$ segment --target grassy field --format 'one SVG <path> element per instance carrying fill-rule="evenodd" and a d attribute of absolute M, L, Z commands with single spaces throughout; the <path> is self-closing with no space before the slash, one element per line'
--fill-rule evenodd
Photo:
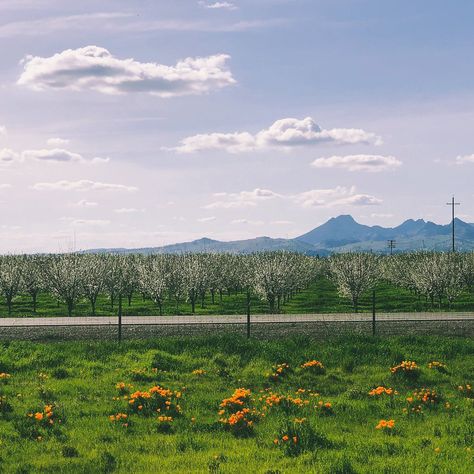
<path fill-rule="evenodd" d="M 284 313 L 323 313 L 352 312 L 352 307 L 349 300 L 339 297 L 335 287 L 328 279 L 319 279 L 308 288 L 293 297 L 291 301 L 282 304 L 280 311 Z M 433 307 L 423 298 L 419 298 L 408 291 L 388 284 L 380 284 L 377 289 L 376 296 L 376 311 L 391 312 L 436 311 L 441 309 L 445 311 L 449 308 L 444 303 L 441 308 L 437 304 Z M 33 313 L 31 299 L 26 296 L 20 296 L 15 299 L 13 309 L 12 316 L 18 317 L 23 316 L 29 317 L 36 316 L 67 316 L 66 305 L 58 304 L 57 300 L 46 294 L 41 294 L 38 299 L 37 313 Z M 202 308 L 200 303 L 196 305 L 196 314 L 208 315 L 213 314 L 244 314 L 246 310 L 246 295 L 242 293 L 233 293 L 230 295 L 224 294 L 221 303 L 217 294 L 213 305 L 210 295 L 208 293 Z M 124 315 L 155 315 L 159 314 L 157 307 L 149 300 L 145 300 L 138 293 L 133 296 L 130 307 L 127 301 L 124 302 Z M 452 307 L 452 311 L 474 311 L 474 295 L 464 291 L 459 297 Z M 112 308 L 109 299 L 105 294 L 98 298 L 96 315 L 117 315 L 117 304 Z M 164 305 L 164 314 L 191 314 L 191 304 L 184 302 L 180 304 L 177 312 L 174 302 L 167 301 Z M 269 313 L 269 306 L 253 295 L 251 304 L 253 314 Z M 91 307 L 87 300 L 83 299 L 77 305 L 74 311 L 74 315 L 82 316 L 91 315 Z M 361 298 L 359 311 L 371 311 L 371 294 L 367 293 Z M 8 315 L 7 308 L 3 299 L 0 299 L 0 317 Z"/>
<path fill-rule="evenodd" d="M 269 341 L 246 340 L 234 337 L 169 338 L 122 343 L 62 343 L 40 344 L 15 342 L 0 345 L 0 406 L 0 472 L 85 473 L 105 472 L 294 473 L 472 473 L 474 449 L 474 400 L 466 385 L 474 381 L 474 343 L 472 339 L 431 337 L 334 339 L 321 343 L 300 337 Z M 391 373 L 390 369 L 404 360 L 416 361 L 418 369 Z M 378 394 L 368 395 L 376 387 L 392 388 L 396 393 L 379 389 Z M 432 361 L 443 362 L 446 366 L 428 368 Z M 323 367 L 313 362 L 307 368 L 301 365 L 312 360 L 321 361 Z"/>

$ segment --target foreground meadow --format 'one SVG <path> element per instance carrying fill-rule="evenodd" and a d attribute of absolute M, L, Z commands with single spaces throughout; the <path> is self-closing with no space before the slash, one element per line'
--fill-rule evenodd
<path fill-rule="evenodd" d="M 474 381 L 474 343 L 472 339 L 428 337 L 334 339 L 322 342 L 295 337 L 278 340 L 248 340 L 223 336 L 219 337 L 170 338 L 122 343 L 38 343 L 14 342 L 0 345 L 0 472 L 167 472 L 346 473 L 365 472 L 402 473 L 453 473 L 472 472 L 474 451 L 474 398 L 471 385 Z"/>

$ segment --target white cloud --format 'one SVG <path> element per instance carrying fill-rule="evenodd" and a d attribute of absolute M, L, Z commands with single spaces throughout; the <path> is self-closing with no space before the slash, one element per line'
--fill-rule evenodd
<path fill-rule="evenodd" d="M 12 187 L 11 184 L 5 183 L 0 183 L 0 190 L 6 189 L 10 189 Z"/>
<path fill-rule="evenodd" d="M 252 191 L 243 191 L 239 193 L 214 193 L 213 197 L 222 198 L 203 207 L 209 209 L 233 209 L 251 207 L 255 207 L 258 202 L 270 200 L 282 196 L 270 190 L 257 188 Z"/>
<path fill-rule="evenodd" d="M 113 26 L 113 22 L 133 17 L 132 13 L 111 12 L 95 13 L 49 17 L 39 19 L 20 21 L 14 21 L 0 25 L 0 38 L 5 38 L 19 36 L 37 36 L 60 31 L 82 30 L 86 28 L 97 28 L 98 24 L 103 29 L 108 28 Z"/>
<path fill-rule="evenodd" d="M 334 156 L 323 158 L 319 158 L 313 161 L 310 165 L 316 168 L 339 168 L 351 171 L 359 171 L 378 172 L 396 168 L 402 165 L 402 162 L 393 156 L 371 155 L 360 154 L 358 155 Z"/>
<path fill-rule="evenodd" d="M 236 219 L 231 221 L 231 224 L 236 224 L 255 225 L 263 225 L 264 223 L 263 221 L 259 220 L 249 220 L 244 218 L 242 219 Z"/>
<path fill-rule="evenodd" d="M 2 148 L 4 149 L 0 149 L 0 165 L 4 165 L 6 166 L 19 161 L 21 160 L 21 156 L 17 153 L 12 150 L 7 148 Z"/>
<path fill-rule="evenodd" d="M 33 161 L 57 163 L 72 163 L 91 164 L 93 165 L 106 163 L 110 161 L 110 158 L 105 158 L 97 157 L 90 159 L 86 159 L 81 155 L 61 148 L 26 150 L 20 153 L 5 148 L 0 150 L 0 164 L 7 165 L 14 163 Z"/>
<path fill-rule="evenodd" d="M 82 180 L 74 181 L 62 180 L 55 182 L 41 182 L 33 185 L 33 189 L 40 191 L 119 191 L 132 192 L 137 190 L 138 188 L 132 186 L 128 186 L 120 184 L 114 184 L 97 182 L 89 180 Z"/>
<path fill-rule="evenodd" d="M 88 208 L 97 207 L 98 205 L 98 203 L 97 202 L 89 201 L 85 199 L 81 199 L 83 200 L 80 200 L 76 203 L 73 205 L 76 207 L 84 208 Z"/>
<path fill-rule="evenodd" d="M 256 203 L 255 202 L 247 201 L 216 201 L 204 206 L 204 209 L 236 209 L 248 207 L 255 207 Z"/>
<path fill-rule="evenodd" d="M 339 205 L 362 206 L 367 206 L 378 205 L 382 204 L 382 200 L 371 195 L 365 194 L 357 194 L 337 201 L 332 205 Z"/>
<path fill-rule="evenodd" d="M 107 226 L 111 223 L 109 220 L 95 219 L 75 219 L 70 221 L 70 225 L 75 226 L 81 227 L 84 226 L 95 226 L 102 227 Z"/>
<path fill-rule="evenodd" d="M 129 208 L 117 208 L 119 209 L 114 209 L 114 212 L 118 214 L 127 214 L 140 213 L 145 211 L 145 209 Z"/>
<path fill-rule="evenodd" d="M 456 164 L 461 165 L 469 163 L 474 163 L 474 154 L 470 154 L 472 155 L 468 155 L 460 156 L 456 157 Z"/>
<path fill-rule="evenodd" d="M 0 25 L 0 38 L 4 38 L 32 36 L 37 37 L 42 35 L 55 34 L 64 31 L 81 30 L 79 31 L 91 30 L 96 31 L 99 26 L 101 30 L 115 33 L 176 31 L 181 32 L 240 32 L 265 28 L 277 27 L 289 22 L 288 18 L 270 18 L 229 22 L 219 22 L 200 19 L 194 19 L 186 20 L 181 18 L 175 19 L 145 20 L 133 13 L 117 12 L 96 13 L 58 16 L 24 21 L 14 21 Z M 1 11 L 5 0 L 0 0 L 0 9 Z"/>
<path fill-rule="evenodd" d="M 7 134 L 7 130 L 5 126 L 0 126 L 0 136 L 5 136 Z"/>
<path fill-rule="evenodd" d="M 216 217 L 214 216 L 210 216 L 208 217 L 198 218 L 197 221 L 202 223 L 211 222 L 216 220 Z"/>
<path fill-rule="evenodd" d="M 28 160 L 36 160 L 46 162 L 84 162 L 85 160 L 80 154 L 74 153 L 67 150 L 58 148 L 52 149 L 25 150 L 22 154 L 23 159 Z"/>
<path fill-rule="evenodd" d="M 210 3 L 209 3 L 205 1 L 199 1 L 198 3 L 205 8 L 210 9 L 219 9 L 236 10 L 237 6 L 233 3 L 225 1 L 218 1 Z"/>
<path fill-rule="evenodd" d="M 381 218 L 383 219 L 387 218 L 391 218 L 395 216 L 394 215 L 389 213 L 373 213 L 369 215 L 371 216 L 369 217 L 374 218 Z"/>
<path fill-rule="evenodd" d="M 57 138 L 49 138 L 47 141 L 47 145 L 49 146 L 58 147 L 62 147 L 68 144 L 69 144 L 70 140 L 56 137 Z"/>
<path fill-rule="evenodd" d="M 47 58 L 27 56 L 23 61 L 24 70 L 17 83 L 31 88 L 35 90 L 62 89 L 78 91 L 91 90 L 106 94 L 120 94 L 136 92 L 143 92 L 162 97 L 172 97 L 193 94 L 202 94 L 237 83 L 226 66 L 229 55 L 221 54 L 206 57 L 188 58 L 178 61 L 174 67 L 155 63 L 142 63 L 132 59 L 120 59 L 113 56 L 107 49 L 92 45 L 83 48 L 66 50 Z"/>
<path fill-rule="evenodd" d="M 271 224 L 278 225 L 290 225 L 295 223 L 293 221 L 285 220 L 275 220 L 277 221 L 272 221 Z"/>
<path fill-rule="evenodd" d="M 348 206 L 358 206 L 377 205 L 382 203 L 381 200 L 373 196 L 366 194 L 356 194 L 355 187 L 348 188 L 346 187 L 338 186 L 334 188 L 322 189 L 316 189 L 300 193 L 292 196 L 293 201 L 304 208 L 321 207 Z"/>
<path fill-rule="evenodd" d="M 207 209 L 238 209 L 250 207 L 256 207 L 259 203 L 278 198 L 284 201 L 291 202 L 305 208 L 320 207 L 349 206 L 360 206 L 379 205 L 383 201 L 371 195 L 356 193 L 356 189 L 354 186 L 349 188 L 340 186 L 334 188 L 320 189 L 315 189 L 295 194 L 280 194 L 267 189 L 256 189 L 252 191 L 243 191 L 239 193 L 215 193 L 213 196 L 220 199 L 203 207 Z"/>
<path fill-rule="evenodd" d="M 207 150 L 224 150 L 230 153 L 237 153 L 273 149 L 288 150 L 292 148 L 328 142 L 336 144 L 357 144 L 361 143 L 378 145 L 382 143 L 381 138 L 374 134 L 360 129 L 345 129 L 341 128 L 333 129 L 321 129 L 312 118 L 308 117 L 303 119 L 289 118 L 277 120 L 268 128 L 262 130 L 255 134 L 247 132 L 220 133 L 200 134 L 184 138 L 177 147 L 167 149 L 183 153 L 192 153 Z"/>

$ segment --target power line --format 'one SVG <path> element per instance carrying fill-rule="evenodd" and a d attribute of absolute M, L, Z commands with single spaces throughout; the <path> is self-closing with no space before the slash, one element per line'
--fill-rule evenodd
<path fill-rule="evenodd" d="M 460 203 L 455 202 L 455 197 L 453 196 L 451 201 L 450 203 L 446 203 L 446 205 L 450 205 L 452 208 L 452 251 L 454 254 L 455 250 L 455 207 L 456 205 L 460 205 Z"/>

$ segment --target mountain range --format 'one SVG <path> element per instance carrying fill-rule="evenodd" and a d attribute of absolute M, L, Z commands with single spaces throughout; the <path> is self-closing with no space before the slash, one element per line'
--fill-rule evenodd
<path fill-rule="evenodd" d="M 421 219 L 408 219 L 400 225 L 395 227 L 369 226 L 357 223 L 351 215 L 342 215 L 330 219 L 325 223 L 298 237 L 291 239 L 273 238 L 265 236 L 251 239 L 224 242 L 207 238 L 203 238 L 189 242 L 180 243 L 158 247 L 151 247 L 130 249 L 124 248 L 108 248 L 87 250 L 88 253 L 110 252 L 119 253 L 145 253 L 222 252 L 245 253 L 264 251 L 286 250 L 308 254 L 324 256 L 331 253 L 355 250 L 385 253 L 389 252 L 388 240 L 395 240 L 394 252 L 421 250 L 421 249 L 444 251 L 451 249 L 451 236 L 452 228 L 451 224 L 441 225 Z M 456 248 L 463 251 L 474 250 L 474 225 L 455 218 Z"/>

